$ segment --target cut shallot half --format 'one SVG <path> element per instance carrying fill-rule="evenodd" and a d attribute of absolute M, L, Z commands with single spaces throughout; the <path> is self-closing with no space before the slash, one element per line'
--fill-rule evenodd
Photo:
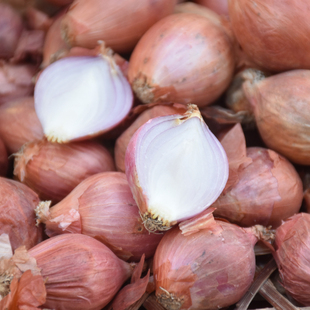
<path fill-rule="evenodd" d="M 180 221 L 193 217 L 208 208 L 217 198 L 224 188 L 228 178 L 228 163 L 225 151 L 204 122 L 196 105 L 189 105 L 188 110 L 184 115 L 171 115 L 159 117 L 152 119 L 139 128 L 131 139 L 127 149 L 125 159 L 126 173 L 129 184 L 140 211 L 145 227 L 152 232 L 159 230 L 167 230 Z"/>
<path fill-rule="evenodd" d="M 40 76 L 35 87 L 35 109 L 44 131 L 45 135 L 49 141 L 62 143 L 74 140 L 82 140 L 108 131 L 113 128 L 118 124 L 126 117 L 130 110 L 133 102 L 133 96 L 129 83 L 123 75 L 120 69 L 115 63 L 112 57 L 107 53 L 96 57 L 70 57 L 56 61 L 45 69 Z"/>

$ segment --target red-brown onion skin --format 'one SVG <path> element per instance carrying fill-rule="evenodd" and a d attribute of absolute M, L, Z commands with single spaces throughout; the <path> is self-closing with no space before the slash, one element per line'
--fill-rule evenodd
<path fill-rule="evenodd" d="M 7 151 L 4 143 L 1 137 L 0 139 L 0 176 L 4 176 L 4 178 L 7 174 L 9 163 Z"/>
<path fill-rule="evenodd" d="M 201 107 L 210 104 L 221 95 L 230 83 L 234 69 L 234 58 L 233 43 L 222 27 L 202 16 L 188 13 L 180 13 L 168 16 L 149 29 L 136 46 L 131 56 L 129 63 L 128 77 L 134 91 L 141 101 L 145 103 L 160 101 L 186 103 L 192 103 Z"/>
<path fill-rule="evenodd" d="M 0 61 L 0 105 L 8 101 L 14 100 L 22 97 L 31 95 L 33 93 L 34 85 L 32 79 L 36 72 L 35 66 L 28 64 L 22 64 L 16 65 L 10 64 Z"/>
<path fill-rule="evenodd" d="M 255 269 L 255 262 L 254 245 L 257 240 L 253 235 L 248 233 L 236 225 L 220 221 L 215 222 L 224 230 L 214 233 L 212 229 L 205 229 L 188 236 L 184 236 L 177 226 L 173 228 L 165 234 L 158 247 L 155 254 L 153 263 L 154 277 L 156 284 L 156 295 L 160 300 L 160 296 L 165 293 L 161 288 L 172 294 L 174 298 L 183 300 L 182 306 L 167 308 L 170 309 L 212 310 L 228 306 L 238 301 L 248 289 L 254 277 Z"/>
<path fill-rule="evenodd" d="M 11 154 L 19 151 L 22 146 L 26 143 L 34 140 L 38 140 L 42 139 L 44 135 L 43 130 L 34 108 L 34 97 L 23 97 L 21 98 L 7 102 L 0 106 L 0 135 L 5 144 L 8 151 Z"/>
<path fill-rule="evenodd" d="M 47 297 L 44 306 L 45 308 L 61 310 L 98 310 L 108 304 L 123 284 L 130 276 L 132 271 L 130 265 L 116 257 L 114 253 L 102 243 L 88 236 L 77 234 L 67 234 L 54 237 L 46 240 L 29 250 L 29 255 L 35 259 L 43 277 L 46 281 L 46 285 Z"/>
<path fill-rule="evenodd" d="M 310 83 L 310 70 L 294 70 L 272 76 L 253 84 L 247 82 L 243 84 L 244 93 L 252 105 L 258 130 L 263 140 L 268 147 L 280 153 L 293 162 L 304 165 L 310 165 L 310 131 L 309 127 L 310 119 L 310 99 L 309 95 Z"/>
<path fill-rule="evenodd" d="M 1 41 L 0 50 L 0 59 L 10 59 L 14 54 L 16 46 L 17 48 L 18 41 L 23 29 L 23 24 L 21 16 L 14 10 L 11 6 L 4 3 L 0 3 L 0 43 Z"/>
<path fill-rule="evenodd" d="M 20 151 L 15 155 L 14 174 L 20 181 L 30 187 L 40 196 L 41 200 L 51 200 L 55 203 L 63 199 L 82 181 L 92 175 L 102 172 L 115 170 L 114 160 L 108 150 L 98 143 L 90 141 L 80 142 L 74 142 L 65 144 L 51 143 L 44 139 L 43 140 L 31 142 L 24 145 Z"/>
<path fill-rule="evenodd" d="M 202 5 L 212 10 L 218 14 L 227 16 L 229 15 L 228 10 L 228 0 L 194 0 L 195 3 Z"/>
<path fill-rule="evenodd" d="M 109 246 L 116 255 L 124 260 L 139 261 L 143 253 L 147 259 L 152 257 L 163 234 L 151 234 L 145 229 L 137 206 L 134 200 L 127 181 L 125 174 L 120 172 L 105 172 L 90 177 L 77 186 L 68 196 L 49 210 L 50 213 L 45 222 L 47 235 L 52 236 L 57 234 L 72 233 L 81 233 L 93 237 Z M 72 224 L 66 228 L 61 228 L 61 221 L 70 222 L 72 219 Z M 72 208 L 77 214 L 73 218 L 68 214 L 73 214 Z M 67 216 L 66 220 L 63 220 L 62 216 Z"/>
<path fill-rule="evenodd" d="M 161 116 L 184 113 L 186 110 L 185 108 L 183 109 L 172 106 L 157 105 L 145 111 L 141 114 L 139 116 L 132 125 L 125 130 L 118 138 L 115 145 L 115 161 L 116 167 L 118 171 L 125 172 L 125 156 L 126 150 L 130 140 L 133 135 L 138 129 L 140 127 L 144 124 L 149 120 L 156 117 Z"/>
<path fill-rule="evenodd" d="M 71 46 L 78 46 L 90 48 L 94 48 L 97 44 L 98 40 L 104 41 L 107 46 L 112 48 L 115 52 L 122 53 L 131 51 L 144 33 L 154 24 L 161 19 L 173 12 L 177 0 L 141 0 L 137 2 L 136 0 L 124 0 L 119 2 L 112 0 L 75 0 L 71 6 L 62 23 L 63 35 Z"/>
<path fill-rule="evenodd" d="M 54 21 L 50 27 L 46 35 L 44 44 L 43 49 L 43 60 L 41 66 L 43 68 L 47 67 L 48 65 L 56 60 L 63 54 L 64 54 L 68 53 L 69 49 L 69 48 L 61 36 L 61 30 L 60 26 L 65 13 L 65 11 L 62 11 L 59 15 Z"/>
<path fill-rule="evenodd" d="M 13 251 L 20 246 L 25 245 L 27 250 L 42 241 L 42 229 L 35 226 L 35 214 L 34 209 L 36 208 L 40 201 L 37 194 L 25 185 L 19 182 L 0 177 L 0 234 L 5 233 L 9 235 Z"/>
<path fill-rule="evenodd" d="M 310 61 L 308 55 L 310 52 L 310 26 L 308 22 L 308 17 L 310 12 L 310 8 L 307 1 L 294 0 L 288 1 L 266 0 L 251 1 L 245 0 L 229 0 L 229 15 L 233 30 L 243 50 L 259 65 L 267 70 L 276 71 L 284 71 L 294 69 L 305 69 L 310 68 Z"/>
<path fill-rule="evenodd" d="M 276 230 L 275 243 L 275 251 L 273 255 L 277 263 L 281 280 L 281 283 L 289 294 L 300 303 L 306 306 L 310 306 L 310 296 L 309 292 L 310 286 L 310 276 L 309 272 L 310 256 L 310 214 L 304 213 L 300 213 L 293 216 L 286 221 Z"/>
<path fill-rule="evenodd" d="M 214 215 L 222 217 L 241 226 L 251 226 L 256 224 L 260 224 L 266 226 L 270 225 L 274 228 L 278 227 L 282 221 L 298 212 L 301 206 L 303 195 L 302 182 L 293 165 L 283 157 L 275 152 L 264 148 L 255 147 L 247 148 L 247 157 L 252 158 L 252 163 L 239 172 L 239 182 L 222 194 L 212 206 L 216 208 Z"/>

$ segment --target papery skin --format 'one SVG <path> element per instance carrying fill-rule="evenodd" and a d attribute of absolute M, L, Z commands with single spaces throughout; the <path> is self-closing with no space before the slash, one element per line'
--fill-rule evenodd
<path fill-rule="evenodd" d="M 154 24 L 161 19 L 173 12 L 177 0 L 142 0 L 138 2 L 134 0 L 124 0 L 120 2 L 116 2 L 113 0 L 75 0 L 71 6 L 62 23 L 62 28 L 63 36 L 71 46 L 78 46 L 90 48 L 94 48 L 97 44 L 98 40 L 104 41 L 107 47 L 111 47 L 115 52 L 122 53 L 131 51 L 144 33 Z"/>
<path fill-rule="evenodd" d="M 20 36 L 24 27 L 23 26 L 22 18 L 11 6 L 4 3 L 0 3 L 0 40 L 1 44 L 0 49 L 0 59 L 7 59 L 11 58 L 14 54 Z"/>
<path fill-rule="evenodd" d="M 295 0 L 289 1 L 263 0 L 254 1 L 240 0 L 229 0 L 229 15 L 232 25 L 233 30 L 243 50 L 259 65 L 266 69 L 273 71 L 284 71 L 294 69 L 305 69 L 310 68 L 310 61 L 308 55 L 310 51 L 310 26 L 308 22 L 308 18 L 310 11 L 309 4 L 305 1 Z"/>
<path fill-rule="evenodd" d="M 310 296 L 309 292 L 310 286 L 310 276 L 309 272 L 310 256 L 310 214 L 304 213 L 299 213 L 286 220 L 276 231 L 275 246 L 275 251 L 273 255 L 277 263 L 282 285 L 289 294 L 300 303 L 306 306 L 310 306 Z"/>
<path fill-rule="evenodd" d="M 44 135 L 42 127 L 38 118 L 35 112 L 34 105 L 34 97 L 23 97 L 12 101 L 9 101 L 0 106 L 0 135 L 9 153 L 11 154 L 19 151 L 22 146 L 26 143 L 34 140 L 38 140 L 42 139 Z"/>
<path fill-rule="evenodd" d="M 305 205 L 307 212 L 310 213 L 310 188 L 308 188 L 304 193 L 304 197 Z"/>
<path fill-rule="evenodd" d="M 5 233 L 9 235 L 13 251 L 14 250 L 23 244 L 28 249 L 34 246 L 42 240 L 42 228 L 35 225 L 35 215 L 34 210 L 39 203 L 39 199 L 37 194 L 25 185 L 19 182 L 0 177 L 0 234 Z"/>
<path fill-rule="evenodd" d="M 214 215 L 222 217 L 241 226 L 251 226 L 256 224 L 260 224 L 266 226 L 270 225 L 274 228 L 278 227 L 283 220 L 298 212 L 301 206 L 303 196 L 302 183 L 300 178 L 292 164 L 282 156 L 271 150 L 257 147 L 247 148 L 247 157 L 252 158 L 252 163 L 238 171 L 238 175 L 239 181 L 234 185 L 222 193 L 218 200 L 211 206 L 216 208 Z"/>
<path fill-rule="evenodd" d="M 6 176 L 8 169 L 9 163 L 7 151 L 4 143 L 1 137 L 0 140 L 0 176 Z"/>
<path fill-rule="evenodd" d="M 61 310 L 99 310 L 108 304 L 123 284 L 130 276 L 132 272 L 131 266 L 127 263 L 117 258 L 113 252 L 103 244 L 93 238 L 79 234 L 64 234 L 46 240 L 29 250 L 29 255 L 35 259 L 43 277 L 46 281 L 45 285 L 47 294 L 45 308 Z"/>
<path fill-rule="evenodd" d="M 227 16 L 229 15 L 228 10 L 228 0 L 195 0 L 194 2 L 198 4 L 202 5 L 212 10 L 220 15 L 223 15 Z"/>
<path fill-rule="evenodd" d="M 222 94 L 231 81 L 235 63 L 234 58 L 234 43 L 223 27 L 204 17 L 196 14 L 180 13 L 166 17 L 149 29 L 136 46 L 130 58 L 128 76 L 134 91 L 141 101 L 145 103 L 154 102 L 177 102 L 185 104 L 192 103 L 201 107 L 210 104 Z"/>
<path fill-rule="evenodd" d="M 25 144 L 19 152 L 15 154 L 14 171 L 14 175 L 23 183 L 30 187 L 40 196 L 41 200 L 51 200 L 55 203 L 63 199 L 83 180 L 94 174 L 102 172 L 115 170 L 114 160 L 108 150 L 98 143 L 89 141 L 81 142 L 74 142 L 66 144 L 61 144 L 48 142 L 45 138 L 41 140 L 32 142 Z"/>
<path fill-rule="evenodd" d="M 206 228 L 187 236 L 183 235 L 177 226 L 167 232 L 157 248 L 154 258 L 154 276 L 156 284 L 156 295 L 159 301 L 170 310 L 187 309 L 212 310 L 231 305 L 238 301 L 248 289 L 254 277 L 255 271 L 255 262 L 254 245 L 257 241 L 256 237 L 237 226 L 221 221 L 213 221 Z M 165 292 L 169 292 L 170 296 Z"/>
<path fill-rule="evenodd" d="M 262 138 L 267 146 L 283 155 L 293 162 L 299 164 L 306 165 L 310 165 L 310 130 L 309 126 L 310 120 L 310 101 L 309 97 L 310 81 L 310 70 L 294 70 L 272 76 L 253 84 L 249 82 L 245 83 L 243 87 L 246 96 L 253 108 L 257 127 Z"/>
<path fill-rule="evenodd" d="M 145 229 L 136 204 L 131 193 L 125 174 L 120 172 L 105 172 L 94 175 L 88 178 L 81 183 L 64 199 L 61 202 L 50 208 L 48 213 L 43 215 L 42 221 L 46 226 L 46 233 L 50 236 L 55 236 L 56 234 L 75 233 L 80 233 L 93 237 L 107 245 L 117 256 L 125 260 L 138 261 L 144 252 L 146 258 L 152 257 L 163 234 L 151 234 Z"/>
<path fill-rule="evenodd" d="M 0 60 L 0 104 L 22 97 L 31 95 L 33 93 L 34 85 L 32 79 L 36 72 L 36 66 L 29 64 L 25 64 L 15 65 L 6 63 Z"/>
<path fill-rule="evenodd" d="M 125 172 L 125 156 L 126 150 L 130 140 L 133 135 L 138 129 L 140 127 L 149 120 L 156 117 L 161 116 L 167 115 L 178 114 L 186 111 L 185 106 L 183 109 L 179 106 L 171 106 L 157 105 L 147 110 L 140 114 L 133 124 L 129 127 L 120 135 L 116 141 L 115 148 L 115 163 L 118 171 Z"/>
<path fill-rule="evenodd" d="M 53 22 L 53 18 L 50 18 L 47 14 L 40 10 L 35 8 L 36 7 L 28 7 L 25 12 L 25 16 L 27 23 L 28 28 L 32 30 L 42 30 L 46 33 Z"/>

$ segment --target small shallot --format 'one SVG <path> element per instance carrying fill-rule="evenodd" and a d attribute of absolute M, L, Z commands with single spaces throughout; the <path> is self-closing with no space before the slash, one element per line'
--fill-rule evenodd
<path fill-rule="evenodd" d="M 18 41 L 23 29 L 23 24 L 21 16 L 9 5 L 4 3 L 0 3 L 0 59 L 8 59 L 13 56 L 18 43 Z"/>
<path fill-rule="evenodd" d="M 45 223 L 47 235 L 54 236 L 58 234 L 71 233 L 81 233 L 93 237 L 107 245 L 117 256 L 125 260 L 138 261 L 144 253 L 147 259 L 153 256 L 156 248 L 163 235 L 161 234 L 150 234 L 145 228 L 141 219 L 138 208 L 133 198 L 124 173 L 118 172 L 107 172 L 97 174 L 88 178 L 82 182 L 64 199 L 53 207 L 49 209 L 49 202 L 41 203 L 36 210 L 38 221 Z"/>
<path fill-rule="evenodd" d="M 231 81 L 235 65 L 234 52 L 234 42 L 223 26 L 218 23 L 218 19 L 210 19 L 197 14 L 185 13 L 177 13 L 164 18 L 149 29 L 136 46 L 130 58 L 128 76 L 134 91 L 140 100 L 145 103 L 161 101 L 172 102 L 177 102 L 185 104 L 191 103 L 201 106 L 208 105 L 217 99 L 224 91 Z"/>
<path fill-rule="evenodd" d="M 0 105 L 8 101 L 14 100 L 24 96 L 28 96 L 33 93 L 34 85 L 32 79 L 36 72 L 36 67 L 30 64 L 23 64 L 15 65 L 6 63 L 0 60 Z"/>
<path fill-rule="evenodd" d="M 0 206 L 0 235 L 4 233 L 9 235 L 9 237 L 13 250 L 23 245 L 28 249 L 39 243 L 42 239 L 42 229 L 35 226 L 35 213 L 34 211 L 40 200 L 37 194 L 25 185 L 19 182 L 0 177 L 0 195 L 1 199 Z"/>
<path fill-rule="evenodd" d="M 71 46 L 78 46 L 90 48 L 94 48 L 97 44 L 98 40 L 104 41 L 107 46 L 118 52 L 130 52 L 134 47 L 144 33 L 154 24 L 161 19 L 173 12 L 177 0 L 138 0 L 124 0 L 120 2 L 113 0 L 75 0 L 62 22 L 62 26 L 63 36 Z"/>
<path fill-rule="evenodd" d="M 63 199 L 83 180 L 96 173 L 115 170 L 113 158 L 106 148 L 98 143 L 89 141 L 75 142 L 64 144 L 52 143 L 44 140 L 31 142 L 24 145 L 18 153 L 15 153 L 14 174 L 20 181 L 30 187 L 40 196 L 41 200 L 51 200 L 55 203 Z"/>
<path fill-rule="evenodd" d="M 310 165 L 310 70 L 292 70 L 262 79 L 253 81 L 248 80 L 243 85 L 243 90 L 253 109 L 257 127 L 262 138 L 266 145 L 271 149 L 283 155 L 293 162 L 304 165 Z"/>
<path fill-rule="evenodd" d="M 108 248 L 100 242 L 88 236 L 77 234 L 64 234 L 66 235 L 57 236 L 44 241 L 32 248 L 27 252 L 23 248 L 19 248 L 9 262 L 5 261 L 0 266 L 3 269 L 5 263 L 11 267 L 12 272 L 11 277 L 7 279 L 8 283 L 15 279 L 20 278 L 21 274 L 25 274 L 29 269 L 34 274 L 43 276 L 46 292 L 46 300 L 42 308 L 65 310 L 100 310 L 111 301 L 126 280 L 131 276 L 134 266 L 121 260 Z M 29 285 L 27 289 L 35 295 L 36 285 Z M 7 283 L 1 283 L 0 288 L 4 287 Z"/>
<path fill-rule="evenodd" d="M 176 114 L 181 114 L 186 111 L 186 107 L 180 104 L 175 104 L 173 105 L 157 105 L 148 109 L 139 115 L 132 125 L 125 130 L 119 137 L 116 141 L 115 148 L 115 163 L 118 171 L 125 172 L 125 156 L 126 150 L 130 140 L 135 132 L 145 123 L 149 120 L 156 117 L 160 116 Z"/>
<path fill-rule="evenodd" d="M 249 56 L 259 65 L 267 70 L 276 71 L 285 71 L 293 69 L 310 69 L 310 60 L 308 56 L 310 52 L 310 26 L 308 22 L 309 10 L 309 5 L 307 1 L 299 0 L 281 1 L 259 0 L 252 1 L 244 0 L 229 0 L 229 15 L 234 33 L 243 50 Z"/>
<path fill-rule="evenodd" d="M 37 116 L 35 112 L 34 105 L 34 97 L 23 97 L 12 101 L 9 101 L 0 106 L 0 135 L 5 144 L 7 149 L 9 153 L 14 153 L 20 150 L 21 147 L 26 143 L 34 140 L 38 140 L 42 139 L 44 135 L 42 127 Z"/>
<path fill-rule="evenodd" d="M 154 258 L 153 266 L 157 300 L 168 310 L 190 309 L 195 310 L 213 310 L 229 306 L 235 303 L 243 296 L 250 286 L 255 274 L 255 260 L 254 245 L 259 240 L 271 237 L 262 226 L 258 225 L 250 228 L 244 229 L 224 221 L 214 220 L 211 210 L 206 210 L 203 214 L 182 223 L 165 234 L 156 251 Z"/>
<path fill-rule="evenodd" d="M 279 226 L 283 220 L 298 212 L 301 206 L 303 195 L 302 182 L 293 165 L 286 159 L 272 150 L 258 147 L 250 147 L 246 149 L 244 137 L 242 132 L 236 132 L 236 126 L 222 140 L 223 145 L 228 157 L 230 169 L 230 175 L 225 189 L 218 199 L 212 206 L 216 208 L 214 214 L 242 226 L 251 226 L 257 224 L 267 226 L 271 225 L 275 228 Z M 243 141 L 243 144 L 238 143 Z"/>
<path fill-rule="evenodd" d="M 178 222 L 192 217 L 200 213 L 210 206 L 219 196 L 224 188 L 228 177 L 228 161 L 224 150 L 219 142 L 211 132 L 203 120 L 196 105 L 189 105 L 188 110 L 185 114 L 163 116 L 151 119 L 137 130 L 130 141 L 125 156 L 126 175 L 135 200 L 138 206 L 146 228 L 151 231 L 169 229 Z"/>
<path fill-rule="evenodd" d="M 310 245 L 310 214 L 304 213 L 299 213 L 286 220 L 276 231 L 275 242 L 274 246 L 276 251 L 273 254 L 278 266 L 281 282 L 283 286 L 288 293 L 290 295 L 300 303 L 305 306 L 310 306 L 310 276 L 309 267 Z"/>
<path fill-rule="evenodd" d="M 68 57 L 57 61 L 48 66 L 41 74 L 35 87 L 35 109 L 44 131 L 44 133 L 48 140 L 54 142 L 68 142 L 72 140 L 79 140 L 88 138 L 109 131 L 117 125 L 126 117 L 130 110 L 133 102 L 133 95 L 129 83 L 107 50 L 107 53 L 96 57 Z"/>

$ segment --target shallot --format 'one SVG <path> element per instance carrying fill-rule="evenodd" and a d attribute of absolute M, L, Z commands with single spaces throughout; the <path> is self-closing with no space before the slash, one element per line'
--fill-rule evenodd
<path fill-rule="evenodd" d="M 275 242 L 274 246 L 276 251 L 273 254 L 278 266 L 281 282 L 287 292 L 290 295 L 300 303 L 306 306 L 310 306 L 310 293 L 309 295 L 310 285 L 309 261 L 310 251 L 310 214 L 304 213 L 299 213 L 286 220 L 276 231 Z"/>
<path fill-rule="evenodd" d="M 141 0 L 137 2 L 136 0 L 123 0 L 121 3 L 113 0 L 75 0 L 62 22 L 62 26 L 63 36 L 69 45 L 93 48 L 97 45 L 98 40 L 104 41 L 107 46 L 118 52 L 130 52 L 134 47 L 144 33 L 154 24 L 161 19 L 173 12 L 177 0 Z"/>
<path fill-rule="evenodd" d="M 255 260 L 254 245 L 260 239 L 271 238 L 263 227 L 258 225 L 250 228 L 244 229 L 230 223 L 214 219 L 210 210 L 206 210 L 203 214 L 182 223 L 166 233 L 157 248 L 154 258 L 153 266 L 157 300 L 168 310 L 190 309 L 195 310 L 213 310 L 229 306 L 235 303 L 243 296 L 250 286 L 255 274 Z"/>
<path fill-rule="evenodd" d="M 35 109 L 44 131 L 44 133 L 48 140 L 54 142 L 68 142 L 72 140 L 77 140 L 86 139 L 91 136 L 95 136 L 112 129 L 124 119 L 130 111 L 133 101 L 132 91 L 128 82 L 107 50 L 107 54 L 102 54 L 96 57 L 68 57 L 57 61 L 48 66 L 41 74 L 35 87 Z"/>
<path fill-rule="evenodd" d="M 28 270 L 34 274 L 43 276 L 46 292 L 46 299 L 43 308 L 65 310 L 99 310 L 109 303 L 127 279 L 131 276 L 134 266 L 127 263 L 116 257 L 114 253 L 102 243 L 88 236 L 77 234 L 69 235 L 65 235 L 57 236 L 44 241 L 32 248 L 27 252 L 23 248 L 19 248 L 9 262 L 5 261 L 0 264 L 1 271 L 5 273 L 5 265 L 11 266 L 11 276 L 6 282 L 1 284 L 1 289 L 14 279 L 19 279 Z M 38 285 L 27 286 L 29 291 L 34 295 Z"/>
<path fill-rule="evenodd" d="M 92 176 L 81 182 L 69 195 L 56 205 L 49 209 L 49 202 L 42 203 L 37 207 L 36 211 L 38 223 L 45 222 L 47 235 L 54 236 L 58 234 L 71 233 L 81 233 L 93 237 L 107 245 L 117 256 L 125 260 L 138 261 L 144 253 L 147 259 L 153 256 L 156 248 L 163 235 L 161 234 L 151 234 L 144 228 L 143 223 L 129 187 L 124 173 L 118 172 L 104 172 Z"/>
<path fill-rule="evenodd" d="M 55 204 L 64 198 L 83 180 L 96 173 L 115 170 L 113 158 L 106 148 L 98 143 L 89 141 L 75 142 L 66 144 L 50 143 L 44 139 L 39 141 L 30 142 L 24 145 L 18 153 L 15 153 L 14 174 L 19 180 L 31 188 L 39 195 L 42 200 L 52 200 Z"/>
<path fill-rule="evenodd" d="M 308 56 L 310 52 L 310 26 L 308 22 L 309 8 L 307 1 L 300 0 L 282 1 L 258 0 L 253 1 L 243 0 L 229 0 L 229 15 L 233 30 L 242 48 L 248 56 L 259 65 L 267 70 L 276 71 L 284 71 L 294 69 L 310 69 L 310 60 Z"/>
<path fill-rule="evenodd" d="M 189 105 L 188 110 L 184 115 L 169 115 L 151 119 L 137 130 L 130 141 L 125 156 L 126 173 L 132 193 L 138 206 L 146 228 L 151 231 L 169 229 L 178 222 L 194 216 L 200 213 L 210 206 L 218 197 L 225 186 L 228 176 L 228 164 L 226 155 L 221 145 L 205 124 L 196 105 Z"/>
<path fill-rule="evenodd" d="M 23 245 L 28 249 L 39 243 L 42 239 L 42 231 L 41 227 L 36 227 L 35 222 L 35 215 L 34 211 L 40 200 L 37 194 L 25 185 L 19 182 L 0 177 L 0 195 L 1 199 L 0 208 L 0 235 L 4 233 L 9 235 L 9 237 L 13 250 Z"/>
<path fill-rule="evenodd" d="M 140 100 L 145 103 L 161 101 L 182 103 L 186 104 L 191 103 L 201 106 L 208 105 L 217 99 L 224 91 L 231 81 L 235 65 L 234 52 L 234 42 L 223 26 L 218 23 L 218 19 L 210 19 L 197 14 L 185 13 L 169 15 L 151 27 L 141 39 L 135 48 L 130 58 L 128 76 L 133 89 Z"/>

